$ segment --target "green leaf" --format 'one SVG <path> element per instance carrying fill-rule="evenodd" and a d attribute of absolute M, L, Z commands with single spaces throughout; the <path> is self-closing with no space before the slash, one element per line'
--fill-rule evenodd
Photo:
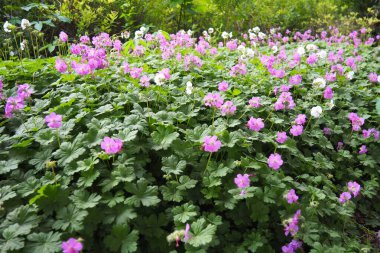
<path fill-rule="evenodd" d="M 164 149 L 165 150 L 169 148 L 173 141 L 179 137 L 178 133 L 174 131 L 173 127 L 170 127 L 158 126 L 156 131 L 154 131 L 151 135 L 153 142 L 153 146 L 152 148 L 156 150 Z"/>
<path fill-rule="evenodd" d="M 148 182 L 144 179 L 140 179 L 137 183 L 138 184 L 127 183 L 125 187 L 125 189 L 129 192 L 133 194 L 134 195 L 126 199 L 125 203 L 128 204 L 138 207 L 140 206 L 140 202 L 143 206 L 153 206 L 159 203 L 160 201 L 161 200 L 157 197 L 158 191 L 158 187 L 156 186 L 148 186 Z"/>
<path fill-rule="evenodd" d="M 376 103 L 376 110 L 378 115 L 380 115 L 380 98 L 377 98 Z"/>
<path fill-rule="evenodd" d="M 3 239 L 0 239 L 0 245 L 1 253 L 5 253 L 11 251 L 20 249 L 24 247 L 24 239 L 17 236 L 28 234 L 31 230 L 26 230 L 21 228 L 18 224 L 14 224 L 12 225 L 11 225 L 3 231 L 2 235 Z"/>
<path fill-rule="evenodd" d="M 204 218 L 200 218 L 195 222 L 191 223 L 191 227 L 192 235 L 189 240 L 188 243 L 193 246 L 197 247 L 209 244 L 211 242 L 216 231 L 216 226 L 209 223 L 206 227 L 206 222 Z"/>
<path fill-rule="evenodd" d="M 4 160 L 0 161 L 0 175 L 3 174 L 5 174 L 9 172 L 18 168 L 18 164 L 20 163 L 20 160 L 14 159 L 10 159 L 8 160 Z"/>
<path fill-rule="evenodd" d="M 68 164 L 76 159 L 86 151 L 86 149 L 82 147 L 80 146 L 82 146 L 78 137 L 72 143 L 68 142 L 66 142 L 62 143 L 60 147 L 54 154 L 58 159 L 58 163 L 63 166 L 67 165 Z"/>
<path fill-rule="evenodd" d="M 183 173 L 183 169 L 185 169 L 186 165 L 186 161 L 184 160 L 178 161 L 178 159 L 176 156 L 172 155 L 169 157 L 163 157 L 162 160 L 163 167 L 162 168 L 162 172 L 163 170 L 166 174 L 170 174 L 179 175 L 182 173 Z"/>
<path fill-rule="evenodd" d="M 73 196 L 70 197 L 71 201 L 72 200 L 76 207 L 80 208 L 81 209 L 87 209 L 95 207 L 100 201 L 101 200 L 101 196 L 100 196 L 95 193 L 90 194 L 88 191 L 84 190 L 75 190 Z"/>
<path fill-rule="evenodd" d="M 48 233 L 33 233 L 27 236 L 27 239 L 32 242 L 28 244 L 27 243 L 26 249 L 25 247 L 26 253 L 39 253 L 46 252 L 53 253 L 61 251 L 61 234 L 56 232 L 50 232 Z"/>
<path fill-rule="evenodd" d="M 67 231 L 71 233 L 77 231 L 79 231 L 83 229 L 83 222 L 84 218 L 88 215 L 88 211 L 78 209 L 77 207 L 71 204 L 70 205 L 59 210 L 57 214 L 56 220 L 53 224 L 53 229 L 58 229 L 62 231 Z"/>
<path fill-rule="evenodd" d="M 130 231 L 129 227 L 125 225 L 117 225 L 113 226 L 112 231 L 110 235 L 106 236 L 104 241 L 106 246 L 109 250 L 113 252 L 128 253 L 135 252 L 137 249 L 138 231 L 134 230 Z"/>
<path fill-rule="evenodd" d="M 174 221 L 178 222 L 185 223 L 193 217 L 197 216 L 198 214 L 197 209 L 199 208 L 191 204 L 187 203 L 181 206 L 174 207 L 172 210 Z"/>

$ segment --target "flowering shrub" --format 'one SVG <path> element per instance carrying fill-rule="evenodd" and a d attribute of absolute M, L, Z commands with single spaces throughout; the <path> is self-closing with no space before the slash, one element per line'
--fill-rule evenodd
<path fill-rule="evenodd" d="M 377 42 L 355 32 L 347 36 L 324 32 L 313 36 L 310 32 L 291 34 L 277 32 L 266 34 L 255 28 L 239 39 L 226 32 L 223 38 L 213 37 L 195 39 L 183 31 L 170 35 L 164 32 L 150 34 L 144 29 L 137 31 L 134 39 L 126 41 L 103 33 L 92 38 L 83 37 L 77 42 L 63 33 L 58 37 L 70 44 L 69 55 L 54 59 L 0 63 L 1 89 L 0 155 L 0 252 L 281 252 L 342 252 L 375 251 L 378 247 L 378 231 L 380 227 L 379 190 L 379 115 L 380 109 L 378 75 L 379 58 L 374 57 L 377 49 L 371 45 Z"/>

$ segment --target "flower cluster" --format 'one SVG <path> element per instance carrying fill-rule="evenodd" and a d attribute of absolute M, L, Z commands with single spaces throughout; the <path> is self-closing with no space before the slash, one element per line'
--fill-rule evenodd
<path fill-rule="evenodd" d="M 17 91 L 17 96 L 15 97 L 9 97 L 6 102 L 5 109 L 5 115 L 3 115 L 7 118 L 11 118 L 14 117 L 13 113 L 14 113 L 25 107 L 25 103 L 28 98 L 30 97 L 33 92 L 29 84 L 25 83 L 26 84 L 19 85 Z M 2 86 L 1 84 L 1 88 L 2 90 Z"/>
<path fill-rule="evenodd" d="M 352 198 L 351 194 L 355 197 L 357 197 L 359 195 L 361 187 L 357 182 L 350 181 L 347 185 L 348 191 L 346 192 L 342 192 L 339 198 L 339 202 L 343 204 L 350 200 Z"/>

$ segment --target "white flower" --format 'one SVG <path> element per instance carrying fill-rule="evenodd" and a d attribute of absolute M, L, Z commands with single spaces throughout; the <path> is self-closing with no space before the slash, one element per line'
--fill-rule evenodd
<path fill-rule="evenodd" d="M 191 82 L 189 80 L 186 84 L 186 94 L 190 95 L 191 93 L 192 95 L 193 87 L 193 86 Z"/>
<path fill-rule="evenodd" d="M 309 51 L 314 51 L 318 49 L 318 46 L 317 46 L 313 44 L 309 44 L 306 46 L 306 50 Z"/>
<path fill-rule="evenodd" d="M 166 81 L 164 74 L 160 73 L 157 73 L 154 78 L 155 83 L 159 86 L 162 86 L 160 85 L 164 84 L 165 79 Z"/>
<path fill-rule="evenodd" d="M 298 47 L 297 49 L 297 53 L 301 56 L 303 56 L 305 54 L 305 50 L 304 47 Z"/>
<path fill-rule="evenodd" d="M 255 53 L 251 48 L 246 48 L 246 54 L 249 58 L 253 58 Z"/>
<path fill-rule="evenodd" d="M 331 99 L 330 101 L 329 99 L 329 103 L 328 101 L 326 105 L 329 107 L 330 111 L 335 105 L 333 99 Z"/>
<path fill-rule="evenodd" d="M 128 39 L 130 36 L 130 32 L 128 31 L 123 32 L 121 34 L 121 38 Z"/>
<path fill-rule="evenodd" d="M 326 84 L 326 80 L 325 79 L 320 77 L 321 78 L 315 78 L 317 79 L 313 80 L 313 85 L 317 86 L 319 88 L 323 88 L 321 89 L 325 88 Z"/>
<path fill-rule="evenodd" d="M 278 47 L 277 46 L 273 46 L 272 49 L 272 50 L 275 54 L 278 50 Z"/>
<path fill-rule="evenodd" d="M 12 58 L 14 56 L 14 52 L 12 51 L 9 52 L 9 53 Z"/>
<path fill-rule="evenodd" d="M 260 32 L 260 28 L 256 26 L 257 27 L 255 27 L 251 30 L 256 33 L 259 33 Z"/>
<path fill-rule="evenodd" d="M 315 118 L 319 118 L 322 113 L 323 110 L 322 109 L 320 106 L 316 106 L 312 108 L 310 112 L 311 116 L 313 116 Z"/>
<path fill-rule="evenodd" d="M 5 32 L 9 32 L 8 33 L 12 31 L 9 29 L 11 26 L 11 24 L 7 21 L 6 21 L 3 26 Z"/>
<path fill-rule="evenodd" d="M 245 51 L 245 46 L 243 45 L 239 45 L 237 49 L 239 52 L 244 53 Z"/>
<path fill-rule="evenodd" d="M 146 27 L 142 26 L 140 29 L 141 32 L 145 33 L 148 29 Z"/>
<path fill-rule="evenodd" d="M 144 33 L 143 31 L 139 30 L 135 32 L 135 39 L 137 39 L 142 38 L 142 37 Z"/>
<path fill-rule="evenodd" d="M 322 59 L 326 58 L 327 54 L 328 53 L 324 50 L 322 50 L 318 52 L 317 55 L 318 57 Z"/>
<path fill-rule="evenodd" d="M 377 83 L 378 81 L 380 84 L 380 74 L 377 79 Z"/>
<path fill-rule="evenodd" d="M 231 33 L 230 31 L 229 36 L 231 39 L 233 35 L 232 36 L 232 32 Z"/>
<path fill-rule="evenodd" d="M 26 45 L 26 41 L 25 40 L 21 42 L 20 45 L 20 49 L 23 51 L 24 50 Z"/>
<path fill-rule="evenodd" d="M 187 32 L 187 34 L 191 36 L 193 33 L 193 31 L 189 29 Z"/>
<path fill-rule="evenodd" d="M 259 31 L 258 36 L 260 39 L 264 39 L 266 36 L 267 35 L 261 32 L 260 33 Z"/>
<path fill-rule="evenodd" d="M 29 20 L 25 19 L 22 19 L 21 22 L 21 28 L 24 30 L 28 27 L 32 25 L 30 23 Z"/>
<path fill-rule="evenodd" d="M 221 35 L 223 39 L 227 39 L 229 36 L 229 34 L 228 33 L 224 31 L 223 33 L 222 31 L 222 35 Z"/>
<path fill-rule="evenodd" d="M 276 29 L 275 28 L 271 28 L 270 31 L 271 34 L 273 35 L 276 31 Z"/>
<path fill-rule="evenodd" d="M 354 72 L 352 71 L 349 72 L 345 74 L 347 75 L 345 75 L 348 80 L 352 80 L 354 75 Z"/>
<path fill-rule="evenodd" d="M 208 31 L 209 34 L 212 34 L 214 32 L 214 28 L 209 28 Z"/>
<path fill-rule="evenodd" d="M 247 56 L 244 54 L 239 57 L 240 61 L 241 61 L 245 62 L 247 60 Z"/>
<path fill-rule="evenodd" d="M 252 40 L 258 36 L 254 33 L 249 33 L 249 37 L 251 41 Z"/>

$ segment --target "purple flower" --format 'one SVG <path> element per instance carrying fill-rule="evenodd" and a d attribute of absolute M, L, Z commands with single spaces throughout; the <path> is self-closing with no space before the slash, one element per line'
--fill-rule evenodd
<path fill-rule="evenodd" d="M 283 160 L 281 159 L 281 155 L 276 153 L 270 155 L 267 161 L 269 167 L 275 170 L 278 170 L 283 164 Z"/>
<path fill-rule="evenodd" d="M 66 72 L 67 70 L 67 65 L 64 60 L 63 60 L 59 58 L 56 59 L 55 67 L 57 70 L 58 71 L 62 73 Z"/>
<path fill-rule="evenodd" d="M 307 118 L 305 114 L 299 114 L 295 120 L 295 123 L 299 125 L 302 125 L 306 123 L 306 120 Z"/>
<path fill-rule="evenodd" d="M 293 125 L 291 129 L 290 128 L 290 133 L 294 136 L 298 136 L 302 134 L 303 132 L 303 126 L 301 125 Z"/>
<path fill-rule="evenodd" d="M 277 111 L 280 110 L 289 109 L 293 109 L 296 105 L 294 102 L 290 92 L 282 92 L 279 97 L 277 101 L 276 101 L 274 105 L 274 109 Z"/>
<path fill-rule="evenodd" d="M 241 175 L 243 174 L 238 174 L 234 180 L 234 181 L 238 188 L 245 188 L 250 186 L 250 184 L 249 175 L 247 174 Z"/>
<path fill-rule="evenodd" d="M 323 129 L 323 133 L 326 135 L 331 135 L 331 129 L 327 127 L 324 127 Z"/>
<path fill-rule="evenodd" d="M 204 98 L 204 102 L 206 106 L 210 107 L 214 107 L 219 108 L 223 105 L 224 101 L 224 100 L 219 93 L 208 93 Z"/>
<path fill-rule="evenodd" d="M 260 97 L 253 97 L 248 101 L 249 105 L 250 106 L 254 108 L 257 108 L 261 106 L 260 101 Z"/>
<path fill-rule="evenodd" d="M 342 149 L 344 144 L 342 141 L 339 141 L 337 144 L 337 148 L 336 146 L 337 150 L 338 150 Z"/>
<path fill-rule="evenodd" d="M 253 131 L 260 131 L 263 127 L 264 129 L 264 123 L 262 119 L 260 118 L 256 118 L 250 117 L 250 118 L 247 124 L 248 128 Z"/>
<path fill-rule="evenodd" d="M 298 223 L 299 219 L 301 215 L 301 210 L 297 210 L 293 217 L 289 221 L 285 226 L 284 231 L 285 229 L 285 234 L 286 236 L 290 234 L 290 235 L 294 237 L 298 231 L 299 230 Z"/>
<path fill-rule="evenodd" d="M 121 151 L 123 144 L 122 140 L 115 138 L 105 137 L 101 143 L 101 147 L 105 152 L 107 154 L 115 154 Z"/>
<path fill-rule="evenodd" d="M 329 86 L 327 86 L 324 92 L 324 94 L 323 94 L 325 99 L 332 99 L 334 95 L 334 93 L 331 87 Z"/>
<path fill-rule="evenodd" d="M 140 82 L 141 86 L 145 87 L 149 87 L 150 85 L 150 78 L 146 75 L 145 75 L 140 78 Z"/>
<path fill-rule="evenodd" d="M 368 76 L 368 77 L 370 81 L 371 82 L 375 83 L 378 82 L 378 75 L 375 73 L 370 73 Z"/>
<path fill-rule="evenodd" d="M 14 98 L 15 97 L 9 97 L 7 100 L 5 108 L 5 117 L 7 118 L 11 118 L 13 117 L 13 113 L 21 109 L 25 106 L 24 101 L 22 98 L 18 97 Z"/>
<path fill-rule="evenodd" d="M 334 82 L 336 79 L 336 73 L 326 73 L 325 78 L 326 80 L 330 82 Z"/>
<path fill-rule="evenodd" d="M 18 87 L 17 95 L 20 99 L 25 100 L 27 98 L 29 98 L 33 91 L 32 90 L 29 85 L 30 84 L 24 83 L 26 84 L 20 85 Z"/>
<path fill-rule="evenodd" d="M 358 153 L 361 154 L 366 154 L 368 151 L 366 145 L 362 145 L 359 149 Z"/>
<path fill-rule="evenodd" d="M 350 181 L 350 183 L 349 181 L 347 185 L 349 192 L 351 192 L 355 198 L 356 197 L 357 197 L 360 192 L 361 187 L 359 183 L 355 182 Z"/>
<path fill-rule="evenodd" d="M 234 105 L 232 101 L 227 101 L 221 106 L 220 111 L 221 109 L 221 115 L 225 116 L 226 115 L 233 115 L 235 112 L 237 107 Z"/>
<path fill-rule="evenodd" d="M 190 226 L 187 222 L 184 235 L 184 242 L 187 242 L 190 238 L 190 232 L 189 234 L 190 228 Z"/>
<path fill-rule="evenodd" d="M 372 128 L 367 130 L 363 129 L 362 135 L 364 136 L 362 137 L 366 139 L 372 136 L 373 136 L 376 142 L 379 138 L 380 132 L 375 129 L 376 128 Z"/>
<path fill-rule="evenodd" d="M 302 81 L 302 76 L 300 75 L 295 75 L 291 76 L 289 80 L 290 84 L 295 85 L 297 85 L 301 83 Z"/>
<path fill-rule="evenodd" d="M 361 126 L 365 123 L 365 119 L 360 117 L 355 113 L 349 113 L 348 118 L 350 119 L 352 126 L 353 131 L 359 131 Z"/>
<path fill-rule="evenodd" d="M 227 90 L 229 86 L 227 82 L 225 81 L 223 81 L 219 83 L 218 86 L 218 90 L 223 92 L 227 91 Z"/>
<path fill-rule="evenodd" d="M 56 129 L 61 127 L 62 123 L 62 116 L 53 112 L 52 113 L 46 116 L 45 119 L 45 124 L 46 122 L 49 128 L 54 128 Z"/>
<path fill-rule="evenodd" d="M 140 77 L 141 74 L 143 70 L 142 66 L 141 68 L 137 68 L 135 67 L 131 69 L 130 72 L 131 77 L 135 79 Z"/>
<path fill-rule="evenodd" d="M 292 190 L 288 190 L 290 191 L 288 192 L 286 198 L 287 196 L 287 202 L 290 204 L 294 203 L 295 201 L 296 203 L 299 197 L 296 194 L 295 190 L 294 189 L 290 189 Z"/>
<path fill-rule="evenodd" d="M 351 194 L 348 192 L 345 192 L 341 193 L 341 194 L 339 198 L 340 203 L 344 204 L 345 203 L 349 200 L 351 199 Z"/>
<path fill-rule="evenodd" d="M 221 148 L 222 144 L 218 139 L 217 136 L 205 136 L 203 146 L 204 151 L 214 153 L 212 152 L 216 152 Z"/>
<path fill-rule="evenodd" d="M 61 248 L 62 246 L 63 253 L 78 253 L 82 251 L 83 247 L 82 243 L 78 241 L 78 240 L 74 238 L 71 238 L 67 240 L 69 241 L 63 242 L 62 243 Z"/>
<path fill-rule="evenodd" d="M 311 65 L 315 64 L 318 60 L 318 58 L 317 54 L 314 54 L 314 53 L 310 55 L 306 60 L 307 64 Z"/>
<path fill-rule="evenodd" d="M 277 136 L 276 141 L 279 143 L 284 143 L 287 139 L 288 138 L 286 132 L 277 132 Z"/>
<path fill-rule="evenodd" d="M 294 239 L 288 244 L 283 246 L 282 249 L 282 253 L 295 253 L 297 249 L 301 247 L 302 246 L 302 242 L 298 241 Z"/>
<path fill-rule="evenodd" d="M 68 36 L 65 32 L 61 31 L 59 35 L 59 37 L 60 41 L 65 42 L 69 41 L 68 40 Z"/>

